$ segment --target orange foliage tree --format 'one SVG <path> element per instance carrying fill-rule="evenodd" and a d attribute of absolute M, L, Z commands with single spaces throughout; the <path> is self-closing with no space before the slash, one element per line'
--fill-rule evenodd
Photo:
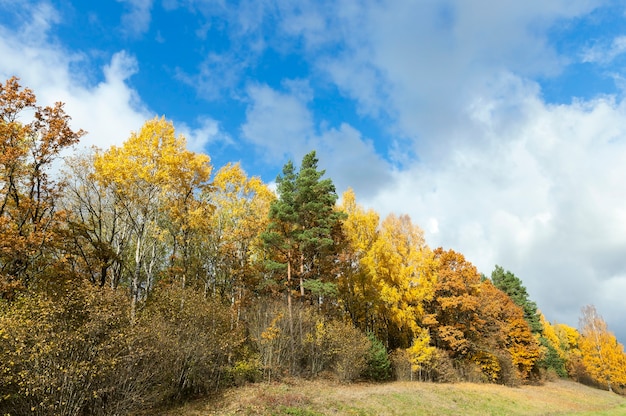
<path fill-rule="evenodd" d="M 499 356 L 501 371 L 504 364 L 508 365 L 509 358 L 517 374 L 510 375 L 514 379 L 517 375 L 523 380 L 527 379 L 540 356 L 539 346 L 531 331 L 529 324 L 525 319 L 523 309 L 519 306 L 506 294 L 494 286 L 489 280 L 484 280 L 480 288 L 480 315 L 484 321 L 482 341 L 478 344 L 480 348 L 495 354 Z M 508 380 L 499 380 L 505 382 Z"/>
<path fill-rule="evenodd" d="M 49 177 L 48 172 L 61 151 L 77 142 L 84 132 L 71 130 L 69 116 L 65 114 L 62 103 L 58 102 L 53 106 L 43 107 L 37 104 L 35 95 L 30 89 L 21 87 L 17 78 L 13 77 L 0 86 L 0 297 L 10 298 L 18 288 L 27 287 L 53 268 L 59 261 L 53 250 L 55 243 L 55 232 L 58 228 L 59 220 L 54 204 L 60 193 L 59 186 Z"/>
<path fill-rule="evenodd" d="M 460 359 L 468 357 L 476 350 L 476 345 L 480 340 L 485 322 L 479 314 L 480 299 L 479 294 L 481 283 L 481 278 L 475 266 L 468 262 L 463 255 L 452 250 L 446 251 L 438 247 L 434 252 L 439 264 L 437 281 L 434 288 L 434 296 L 426 305 L 426 314 L 423 323 L 432 329 L 432 335 L 435 346 L 450 351 L 452 357 Z"/>

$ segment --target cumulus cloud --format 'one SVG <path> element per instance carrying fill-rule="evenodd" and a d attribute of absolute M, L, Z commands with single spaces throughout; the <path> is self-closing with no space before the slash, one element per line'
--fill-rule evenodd
<path fill-rule="evenodd" d="M 246 139 L 254 144 L 265 153 L 268 161 L 283 161 L 287 157 L 300 156 L 306 153 L 309 147 L 314 126 L 311 114 L 306 106 L 306 102 L 290 92 L 277 91 L 266 85 L 251 85 L 248 89 L 248 94 L 250 101 L 246 116 L 246 121 L 242 128 L 242 134 Z"/>
<path fill-rule="evenodd" d="M 365 203 L 387 212 L 400 210 L 409 213 L 414 220 L 425 228 L 428 242 L 434 246 L 442 245 L 460 251 L 488 276 L 496 263 L 510 269 L 524 281 L 531 295 L 549 319 L 576 325 L 580 307 L 591 303 L 602 306 L 610 326 L 623 337 L 626 330 L 620 319 L 626 312 L 626 306 L 607 294 L 626 284 L 626 266 L 621 259 L 626 248 L 626 211 L 623 207 L 626 191 L 620 184 L 626 173 L 626 166 L 621 162 L 626 156 L 626 129 L 621 121 L 626 115 L 626 104 L 607 98 L 556 106 L 544 104 L 535 88 L 529 88 L 515 103 L 505 102 L 496 97 L 483 96 L 482 101 L 489 114 L 471 118 L 474 132 L 481 132 L 487 139 L 477 145 L 468 138 L 436 162 L 419 164 L 395 175 L 394 185 Z M 508 114 L 513 103 L 519 108 L 519 120 Z"/>
<path fill-rule="evenodd" d="M 361 195 L 368 196 L 389 184 L 391 166 L 378 155 L 371 140 L 362 137 L 361 133 L 347 123 L 343 123 L 337 127 L 325 127 L 324 120 L 316 124 L 310 111 L 307 107 L 307 102 L 313 98 L 306 86 L 299 82 L 286 82 L 289 88 L 287 92 L 277 91 L 266 85 L 254 85 L 249 88 L 250 103 L 248 108 L 246 121 L 242 128 L 243 136 L 262 151 L 270 163 L 282 165 L 287 159 L 291 159 L 297 165 L 304 154 L 315 149 L 320 160 L 320 168 L 327 171 L 327 176 L 333 179 L 339 193 L 350 187 Z"/>
<path fill-rule="evenodd" d="M 134 90 L 128 86 L 127 81 L 138 69 L 138 64 L 133 56 L 123 51 L 114 54 L 108 64 L 102 69 L 104 77 L 103 81 L 94 85 L 87 83 L 82 74 L 73 72 L 73 66 L 87 60 L 85 56 L 67 51 L 49 35 L 49 29 L 60 20 L 57 12 L 44 3 L 30 6 L 26 5 L 22 10 L 24 22 L 17 22 L 20 27 L 16 30 L 9 30 L 5 27 L 0 27 L 0 55 L 12 58 L 0 60 L 0 78 L 7 79 L 15 75 L 19 77 L 22 85 L 31 88 L 37 96 L 40 104 L 50 105 L 57 101 L 64 101 L 66 111 L 72 118 L 72 126 L 76 129 L 85 129 L 88 133 L 81 141 L 81 146 L 95 146 L 106 148 L 113 144 L 119 144 L 129 136 L 130 131 L 138 130 L 145 119 L 150 118 L 149 113 Z M 33 20 L 39 24 L 33 25 Z"/>
<path fill-rule="evenodd" d="M 198 153 L 205 152 L 210 145 L 218 144 L 224 146 L 231 146 L 235 144 L 231 137 L 221 129 L 218 121 L 208 116 L 202 116 L 197 121 L 197 127 L 193 128 L 189 126 L 184 122 L 176 123 L 176 129 L 187 139 L 187 148 L 192 151 Z"/>

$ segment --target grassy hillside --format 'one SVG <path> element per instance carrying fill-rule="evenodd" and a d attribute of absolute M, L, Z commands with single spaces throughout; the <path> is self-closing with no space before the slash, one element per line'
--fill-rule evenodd
<path fill-rule="evenodd" d="M 229 390 L 219 397 L 208 401 L 199 401 L 165 412 L 161 416 L 260 415 L 295 415 L 306 416 L 331 415 L 506 415 L 626 415 L 626 398 L 604 391 L 593 389 L 570 381 L 559 381 L 548 383 L 543 386 L 526 386 L 515 388 L 493 385 L 464 383 L 454 384 L 442 384 L 399 382 L 380 384 L 363 384 L 343 385 L 330 382 L 294 380 L 286 383 L 276 384 L 260 384 Z"/>

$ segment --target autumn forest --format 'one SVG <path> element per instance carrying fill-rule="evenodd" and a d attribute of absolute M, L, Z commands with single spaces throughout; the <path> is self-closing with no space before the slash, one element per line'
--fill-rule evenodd
<path fill-rule="evenodd" d="M 149 120 L 119 147 L 75 151 L 84 131 L 73 128 L 62 104 L 39 106 L 34 93 L 13 77 L 0 86 L 0 415 L 115 415 L 142 411 L 248 383 L 277 381 L 286 377 L 329 378 L 343 382 L 402 380 L 441 382 L 467 381 L 515 386 L 563 377 L 622 394 L 626 392 L 626 353 L 593 305 L 582 307 L 579 328 L 549 321 L 530 298 L 520 277 L 498 265 L 487 277 L 455 250 L 429 247 L 419 226 L 406 215 L 381 215 L 360 205 L 351 189 L 339 197 L 331 179 L 326 177 L 313 150 L 297 164 L 287 162 L 277 177 L 275 191 L 235 163 L 214 169 L 208 156 L 189 151 L 172 123 L 162 117 Z"/>

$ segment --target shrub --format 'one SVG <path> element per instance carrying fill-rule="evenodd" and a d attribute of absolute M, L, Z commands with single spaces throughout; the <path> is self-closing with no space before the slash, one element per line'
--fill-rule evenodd
<path fill-rule="evenodd" d="M 332 369 L 341 381 L 346 382 L 354 381 L 360 376 L 367 366 L 367 361 L 371 347 L 369 339 L 358 329 L 351 324 L 343 321 L 332 321 L 327 324 L 326 335 L 327 339 L 325 343 L 330 352 L 330 358 L 329 362 Z"/>
<path fill-rule="evenodd" d="M 370 343 L 366 336 L 352 325 L 342 321 L 327 319 L 314 308 L 302 306 L 294 307 L 292 313 L 293 322 L 289 323 L 289 312 L 282 303 L 255 305 L 248 313 L 248 328 L 250 339 L 258 350 L 264 378 L 268 380 L 287 374 L 294 375 L 317 376 L 325 371 L 332 371 L 341 381 L 352 381 L 359 376 L 365 367 Z"/>
<path fill-rule="evenodd" d="M 411 364 L 408 353 L 406 349 L 395 349 L 390 355 L 390 360 L 392 364 L 393 374 L 394 379 L 398 381 L 407 381 L 412 380 L 412 371 Z"/>
<path fill-rule="evenodd" d="M 248 331 L 251 343 L 255 346 L 258 351 L 264 379 L 270 381 L 276 377 L 280 377 L 283 373 L 288 372 L 293 368 L 292 362 L 295 354 L 295 339 L 289 335 L 291 331 L 287 309 L 279 302 L 264 302 L 252 306 L 247 312 Z"/>
<path fill-rule="evenodd" d="M 486 351 L 478 351 L 471 357 L 471 361 L 481 373 L 480 381 L 495 382 L 499 381 L 501 370 L 501 363 L 497 356 L 490 352 Z"/>
<path fill-rule="evenodd" d="M 228 370 L 230 356 L 236 356 L 242 339 L 237 330 L 231 328 L 230 310 L 216 302 L 205 300 L 200 293 L 169 288 L 156 291 L 153 298 L 140 313 L 134 326 L 129 322 L 129 302 L 126 293 L 84 284 L 66 288 L 57 294 L 31 293 L 9 304 L 0 304 L 0 350 L 3 354 L 0 364 L 0 414 L 71 415 L 105 415 L 128 414 L 159 405 L 163 402 L 205 392 L 220 387 Z"/>
<path fill-rule="evenodd" d="M 460 381 L 460 377 L 458 372 L 455 368 L 453 360 L 445 350 L 437 348 L 434 354 L 431 366 L 429 370 L 430 380 L 437 382 L 447 383 Z"/>
<path fill-rule="evenodd" d="M 214 300 L 204 298 L 203 294 L 190 290 L 183 290 L 179 288 L 167 287 L 155 291 L 150 301 L 141 312 L 136 327 L 136 348 L 143 352 L 142 362 L 150 363 L 147 369 L 152 374 L 153 386 L 159 400 L 177 400 L 215 390 L 225 384 L 230 365 L 229 359 L 237 354 L 244 341 L 242 331 L 234 327 L 229 308 Z"/>
<path fill-rule="evenodd" d="M 518 368 L 514 364 L 510 355 L 505 351 L 499 351 L 495 353 L 498 359 L 500 367 L 500 372 L 498 382 L 501 384 L 512 387 L 520 386 L 522 383 L 522 376 Z"/>
<path fill-rule="evenodd" d="M 369 348 L 366 367 L 363 374 L 365 378 L 375 381 L 385 381 L 391 378 L 392 372 L 392 365 L 385 347 L 381 341 L 371 332 L 366 335 L 369 340 Z"/>
<path fill-rule="evenodd" d="M 254 383 L 260 381 L 263 375 L 261 363 L 258 355 L 255 354 L 250 356 L 247 355 L 236 361 L 233 366 L 228 369 L 227 378 L 232 385 L 241 386 L 247 383 Z"/>
<path fill-rule="evenodd" d="M 127 360 L 130 354 L 128 339 L 130 328 L 125 296 L 105 288 L 97 290 L 87 285 L 80 285 L 70 288 L 66 288 L 56 296 L 50 294 L 36 293 L 25 295 L 11 304 L 4 304 L 0 313 L 0 350 L 4 353 L 0 365 L 0 414 L 75 415 L 86 413 L 97 415 L 110 414 L 107 404 L 108 399 L 118 387 L 120 375 L 129 364 Z M 127 409 L 133 410 L 132 403 L 126 403 Z"/>

